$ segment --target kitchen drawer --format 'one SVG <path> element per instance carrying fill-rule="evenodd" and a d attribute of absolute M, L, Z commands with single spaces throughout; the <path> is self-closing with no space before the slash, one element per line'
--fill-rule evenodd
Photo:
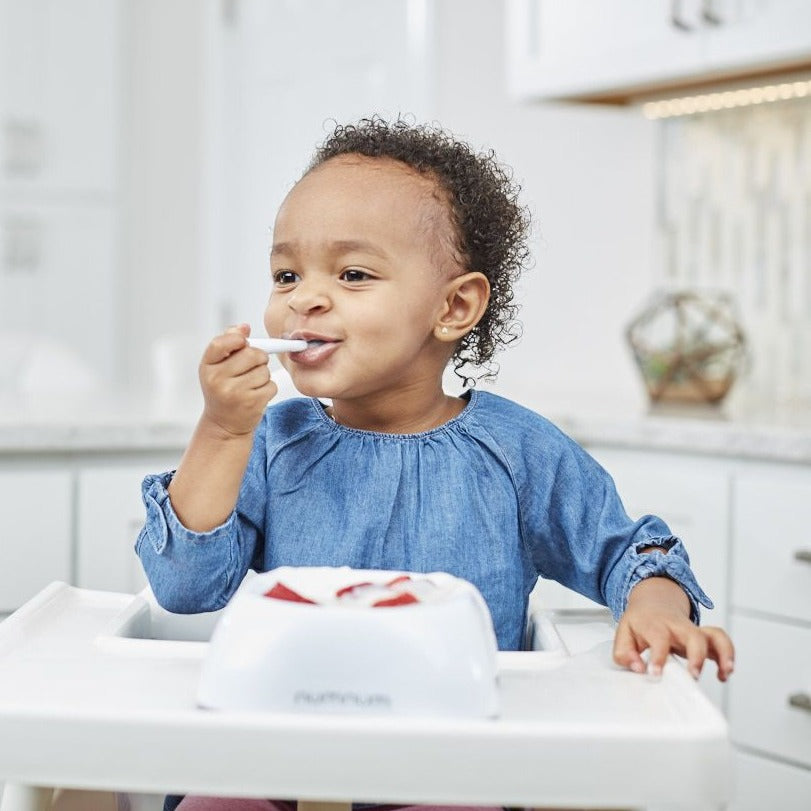
<path fill-rule="evenodd" d="M 134 593 L 146 586 L 146 579 L 134 549 L 135 541 L 145 519 L 145 511 L 141 498 L 141 482 L 146 474 L 171 469 L 177 466 L 178 456 L 169 455 L 147 458 L 137 463 L 112 463 L 108 460 L 97 466 L 86 465 L 78 473 L 77 519 L 77 585 L 84 588 Z"/>
<path fill-rule="evenodd" d="M 734 606 L 811 622 L 811 476 L 807 470 L 776 469 L 772 472 L 742 473 L 736 478 L 733 501 L 734 544 L 732 575 L 732 602 Z"/>
<path fill-rule="evenodd" d="M 0 514 L 2 518 L 0 529 L 0 613 L 13 611 L 53 580 L 70 581 L 71 572 L 72 479 L 68 470 L 0 470 Z"/>
<path fill-rule="evenodd" d="M 734 757 L 733 798 L 728 811 L 763 811 L 763 809 L 777 808 L 781 811 L 807 811 L 811 803 L 811 770 L 790 766 L 779 762 L 742 752 L 736 752 Z"/>
<path fill-rule="evenodd" d="M 736 646 L 736 670 L 729 683 L 728 709 L 731 737 L 734 742 L 811 768 L 811 709 L 792 706 L 789 702 L 790 697 L 803 694 L 811 698 L 811 628 L 734 614 L 732 621 L 732 636 Z"/>

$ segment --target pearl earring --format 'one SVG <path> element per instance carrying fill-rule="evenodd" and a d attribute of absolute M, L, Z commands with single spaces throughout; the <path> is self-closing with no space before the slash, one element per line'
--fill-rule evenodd
<path fill-rule="evenodd" d="M 448 330 L 447 326 L 442 326 L 441 330 L 441 334 L 446 335 L 448 334 Z"/>

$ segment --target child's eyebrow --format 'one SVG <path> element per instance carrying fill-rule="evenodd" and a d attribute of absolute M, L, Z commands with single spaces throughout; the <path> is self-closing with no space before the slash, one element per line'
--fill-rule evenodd
<path fill-rule="evenodd" d="M 284 255 L 287 256 L 293 254 L 295 251 L 294 244 L 287 242 L 280 243 L 273 243 L 270 254 L 272 256 Z"/>
<path fill-rule="evenodd" d="M 356 239 L 341 239 L 330 242 L 328 246 L 329 252 L 336 255 L 340 255 L 348 253 L 357 252 L 372 254 L 385 259 L 389 258 L 388 253 L 382 248 L 374 243 L 366 240 Z M 297 251 L 298 246 L 296 242 L 281 242 L 279 243 L 274 243 L 271 250 L 271 256 L 287 256 L 294 255 Z"/>

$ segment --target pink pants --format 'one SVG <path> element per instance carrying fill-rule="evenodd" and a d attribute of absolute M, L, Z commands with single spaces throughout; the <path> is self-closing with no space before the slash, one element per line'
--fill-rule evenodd
<path fill-rule="evenodd" d="M 207 797 L 203 796 L 185 796 L 175 811 L 296 811 L 296 803 L 277 800 Z M 502 808 L 490 807 L 456 806 L 397 806 L 389 805 L 376 807 L 383 811 L 397 809 L 397 811 L 502 811 Z"/>

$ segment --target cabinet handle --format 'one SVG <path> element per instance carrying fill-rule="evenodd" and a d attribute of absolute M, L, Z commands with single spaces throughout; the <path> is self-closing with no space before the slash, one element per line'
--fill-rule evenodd
<path fill-rule="evenodd" d="M 806 711 L 811 712 L 811 694 L 804 692 L 799 692 L 789 696 L 788 703 L 791 707 L 798 708 Z"/>
<path fill-rule="evenodd" d="M 2 165 L 3 173 L 9 178 L 22 178 L 27 179 L 36 178 L 43 167 L 43 132 L 39 122 L 32 119 L 24 119 L 8 118 L 3 121 L 2 128 L 2 140 L 6 141 L 3 146 Z"/>
<path fill-rule="evenodd" d="M 811 563 L 811 549 L 799 549 L 794 552 L 794 558 L 798 561 L 807 563 Z"/>
<path fill-rule="evenodd" d="M 692 26 L 685 22 L 681 14 L 681 0 L 671 0 L 671 8 L 670 19 L 671 23 L 674 27 L 684 31 L 688 31 L 692 30 Z"/>
<path fill-rule="evenodd" d="M 31 216 L 14 215 L 7 218 L 0 224 L 0 236 L 4 245 L 3 253 L 0 257 L 0 271 L 29 274 L 36 272 L 41 265 L 43 249 L 43 230 L 42 225 L 38 218 Z"/>
<path fill-rule="evenodd" d="M 703 1 L 701 14 L 703 21 L 711 25 L 721 25 L 723 21 L 722 17 L 717 8 L 715 0 L 705 0 Z"/>

